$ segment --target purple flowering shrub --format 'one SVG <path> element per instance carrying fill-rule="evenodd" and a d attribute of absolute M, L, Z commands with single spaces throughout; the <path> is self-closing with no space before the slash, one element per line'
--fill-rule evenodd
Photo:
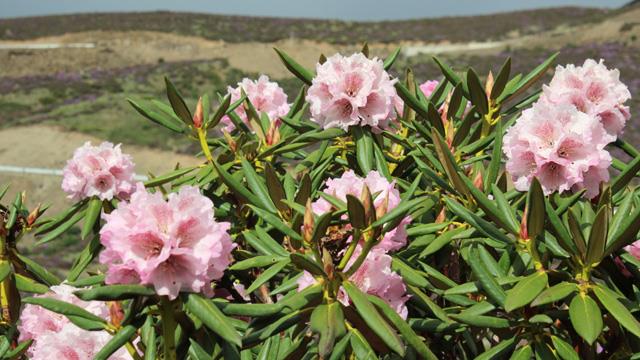
<path fill-rule="evenodd" d="M 640 169 L 640 152 L 622 137 L 632 115 L 627 103 L 632 95 L 616 70 L 589 58 L 580 65 L 558 66 L 547 86 L 536 82 L 551 69 L 555 54 L 529 73 L 512 75 L 510 59 L 482 81 L 472 68 L 461 74 L 434 58 L 443 75 L 419 84 L 409 69 L 399 79 L 388 74 L 398 52 L 385 59 L 369 58 L 366 45 L 360 54 L 321 56 L 315 70 L 306 69 L 280 50 L 276 54 L 303 85 L 293 98 L 269 78 L 245 79 L 213 100 L 205 93 L 194 107 L 187 105 L 174 85 L 166 79 L 168 102 L 128 100 L 140 115 L 199 146 L 200 166 L 180 167 L 137 183 L 133 160 L 121 146 L 84 144 L 65 167 L 62 188 L 74 203 L 63 213 L 44 218 L 45 207 L 28 210 L 20 193 L 10 205 L 0 207 L 0 303 L 2 310 L 0 352 L 4 358 L 61 359 L 362 359 L 366 358 L 487 359 L 562 359 L 629 358 L 640 354 L 639 289 L 640 267 L 640 198 L 633 183 Z M 54 241 L 82 221 L 79 242 L 86 245 L 63 280 L 18 252 L 16 245 L 25 234 L 34 233 L 41 244 Z M 633 159 L 628 162 L 615 158 L 613 148 Z"/>

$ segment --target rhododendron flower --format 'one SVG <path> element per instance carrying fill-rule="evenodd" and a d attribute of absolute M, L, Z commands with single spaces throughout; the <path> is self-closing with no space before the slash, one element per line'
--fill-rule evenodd
<path fill-rule="evenodd" d="M 327 180 L 323 192 L 346 202 L 346 198 L 347 194 L 360 198 L 365 184 L 367 185 L 371 194 L 377 194 L 374 199 L 374 207 L 383 214 L 387 213 L 395 208 L 399 205 L 401 200 L 399 191 L 395 187 L 395 181 L 390 182 L 376 171 L 372 171 L 364 178 L 357 176 L 352 170 L 348 170 L 339 178 L 335 178 Z M 396 250 L 405 246 L 407 241 L 407 236 L 406 227 L 411 221 L 411 217 L 407 215 L 396 228 L 386 233 L 376 248 L 380 248 L 386 251 L 391 251 Z M 327 212 L 331 210 L 332 206 L 327 200 L 321 198 L 312 204 L 312 208 L 313 212 L 319 215 Z"/>
<path fill-rule="evenodd" d="M 121 152 L 120 145 L 115 146 L 111 143 L 105 142 L 98 146 L 92 146 L 90 142 L 86 142 L 83 146 L 75 150 L 73 158 L 68 161 L 63 171 L 62 189 L 67 193 L 70 198 L 76 201 L 95 196 L 103 200 L 110 200 L 114 198 L 127 199 L 135 188 L 133 177 L 134 173 L 134 164 L 130 156 Z"/>
<path fill-rule="evenodd" d="M 407 308 L 405 304 L 409 297 L 406 293 L 406 287 L 401 276 L 394 272 L 391 268 L 392 257 L 385 253 L 385 249 L 374 248 L 367 255 L 366 259 L 358 269 L 348 280 L 355 284 L 362 292 L 378 296 L 390 305 L 402 318 L 406 319 L 408 314 Z M 299 291 L 316 283 L 315 278 L 309 273 L 305 271 L 303 275 L 297 281 Z M 341 288 L 338 294 L 338 300 L 346 306 L 348 306 L 350 301 L 348 296 L 345 291 Z M 360 253 L 360 248 L 358 247 L 351 258 L 347 268 L 353 263 Z"/>
<path fill-rule="evenodd" d="M 242 91 L 244 91 L 249 100 L 259 114 L 266 113 L 271 121 L 279 125 L 281 117 L 286 115 L 290 111 L 290 106 L 287 102 L 287 95 L 281 87 L 275 82 L 270 81 L 267 75 L 262 75 L 256 80 L 245 78 L 234 88 L 228 87 L 227 91 L 231 96 L 232 103 L 240 99 L 242 95 Z M 240 105 L 234 111 L 244 123 L 249 125 L 249 121 L 244 106 Z M 235 129 L 235 125 L 228 116 L 224 116 L 221 121 L 228 133 Z"/>
<path fill-rule="evenodd" d="M 422 92 L 426 98 L 429 98 L 433 93 L 438 86 L 440 81 L 436 80 L 427 80 L 427 81 L 419 85 L 419 87 Z"/>
<path fill-rule="evenodd" d="M 27 304 L 23 309 L 20 317 L 21 321 L 19 326 L 20 336 L 19 341 L 34 340 L 28 350 L 29 358 L 35 360 L 58 359 L 66 359 L 91 360 L 106 345 L 112 336 L 104 331 L 89 331 L 81 329 L 72 323 L 64 316 L 45 309 L 37 305 Z M 56 299 L 78 306 L 100 317 L 108 319 L 109 313 L 107 303 L 95 301 L 87 302 L 81 300 L 72 293 L 78 289 L 66 284 L 51 287 L 51 293 L 37 296 Z M 109 357 L 114 360 L 125 359 L 132 359 L 124 348 L 122 348 Z"/>
<path fill-rule="evenodd" d="M 308 91 L 306 99 L 310 104 L 310 109 L 313 121 L 317 123 L 323 128 L 341 128 L 346 130 L 351 126 L 370 126 L 375 130 L 386 129 L 389 125 L 389 121 L 393 117 L 394 101 L 396 94 L 394 84 L 396 80 L 392 80 L 389 75 L 384 69 L 382 60 L 377 58 L 369 59 L 361 53 L 356 53 L 348 57 L 338 54 L 331 56 L 322 64 L 316 64 L 316 75 Z"/>
<path fill-rule="evenodd" d="M 613 142 L 621 132 L 626 122 L 630 117 L 629 108 L 623 104 L 632 97 L 626 85 L 619 80 L 620 73 L 618 69 L 608 70 L 602 59 L 599 63 L 592 59 L 587 59 L 581 67 L 570 64 L 565 67 L 558 66 L 554 76 L 549 85 L 544 87 L 543 96 L 546 100 L 555 104 L 573 104 L 580 111 L 598 117 L 607 132 L 606 142 Z"/>
<path fill-rule="evenodd" d="M 517 190 L 528 191 L 533 176 L 538 178 L 546 194 L 571 190 L 586 189 L 586 196 L 591 199 L 599 193 L 599 184 L 609 179 L 608 168 L 612 159 L 604 148 L 607 135 L 597 118 L 579 111 L 572 105 L 549 103 L 543 99 L 527 109 L 505 135 L 503 150 L 507 157 L 506 168 L 513 178 Z"/>
<path fill-rule="evenodd" d="M 637 259 L 639 259 L 640 261 L 640 240 L 638 240 L 631 244 L 626 246 L 625 249 L 628 252 Z"/>
<path fill-rule="evenodd" d="M 152 284 L 159 295 L 165 295 L 173 299 L 182 291 L 211 293 L 211 282 L 222 277 L 224 271 L 231 261 L 231 252 L 234 246 L 228 232 L 230 224 L 226 222 L 218 222 L 214 220 L 213 204 L 210 199 L 200 194 L 198 188 L 189 186 L 182 187 L 178 193 L 170 193 L 166 202 L 161 193 L 150 193 L 139 183 L 138 188 L 128 203 L 122 203 L 110 214 L 103 214 L 106 223 L 100 233 L 105 250 L 100 254 L 100 262 L 109 266 L 105 283 L 131 283 Z"/>

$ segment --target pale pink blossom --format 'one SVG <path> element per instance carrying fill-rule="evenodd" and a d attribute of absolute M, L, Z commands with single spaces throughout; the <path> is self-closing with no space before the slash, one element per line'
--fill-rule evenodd
<path fill-rule="evenodd" d="M 64 316 L 45 309 L 37 305 L 26 304 L 21 312 L 19 329 L 20 333 L 19 341 L 34 340 L 28 350 L 29 358 L 34 360 L 57 359 L 91 360 L 104 347 L 111 338 L 111 335 L 103 331 L 89 331 L 81 329 L 72 323 Z M 72 294 L 78 289 L 66 284 L 51 287 L 51 293 L 37 296 L 55 299 L 73 304 L 107 320 L 109 316 L 109 310 L 106 303 L 96 301 L 84 302 Z M 127 359 L 132 359 L 125 349 L 120 349 L 109 358 L 114 360 Z"/>
<path fill-rule="evenodd" d="M 429 98 L 433 93 L 438 86 L 440 81 L 436 80 L 428 80 L 418 86 L 426 98 Z"/>
<path fill-rule="evenodd" d="M 287 115 L 291 107 L 287 102 L 287 95 L 281 87 L 276 82 L 270 81 L 267 75 L 262 75 L 256 80 L 245 78 L 234 88 L 228 87 L 227 91 L 231 96 L 232 103 L 240 99 L 243 90 L 251 103 L 259 114 L 266 113 L 271 121 L 279 125 L 281 117 Z M 248 117 L 243 104 L 236 108 L 235 112 L 244 123 L 249 125 Z M 224 116 L 221 121 L 226 131 L 230 132 L 235 129 L 235 125 L 228 116 Z"/>
<path fill-rule="evenodd" d="M 563 104 L 554 104 L 542 99 L 532 107 L 524 111 L 511 128 L 505 133 L 503 150 L 507 158 L 506 169 L 513 179 L 517 190 L 527 191 L 534 176 L 538 178 L 546 194 L 571 190 L 586 189 L 586 196 L 591 199 L 598 194 L 600 183 L 609 180 L 608 168 L 611 162 L 611 158 L 608 152 L 604 150 L 606 133 L 596 117 L 579 111 L 573 105 Z"/>
<path fill-rule="evenodd" d="M 631 244 L 626 246 L 625 249 L 628 252 L 637 259 L 640 260 L 640 240 L 638 240 Z"/>
<path fill-rule="evenodd" d="M 592 59 L 587 59 L 582 66 L 576 66 L 572 64 L 557 67 L 555 74 L 549 85 L 545 86 L 542 97 L 547 101 L 556 104 L 572 104 L 580 111 L 598 118 L 607 132 L 606 141 L 612 142 L 620 135 L 626 122 L 630 117 L 629 107 L 623 104 L 632 97 L 626 85 L 619 80 L 620 74 L 618 69 L 607 69 L 602 59 L 598 62 Z"/>
<path fill-rule="evenodd" d="M 407 308 L 405 304 L 409 297 L 406 293 L 406 287 L 401 276 L 391 269 L 392 258 L 386 253 L 384 249 L 375 248 L 370 251 L 362 264 L 354 274 L 348 280 L 365 293 L 378 296 L 390 305 L 402 318 L 406 319 L 408 314 Z M 309 273 L 305 271 L 302 276 L 298 279 L 298 290 L 301 290 L 316 283 L 315 278 Z M 341 287 L 336 298 L 347 307 L 350 302 L 348 295 Z M 361 252 L 360 247 L 358 247 L 349 262 L 347 269 L 350 267 Z"/>
<path fill-rule="evenodd" d="M 395 181 L 390 182 L 376 171 L 371 171 L 363 178 L 356 175 L 352 170 L 348 170 L 339 178 L 334 178 L 327 180 L 323 192 L 345 202 L 348 194 L 360 199 L 365 183 L 372 195 L 377 194 L 374 199 L 374 207 L 384 214 L 394 209 L 399 205 L 401 200 L 399 191 L 395 188 Z M 381 248 L 387 251 L 393 251 L 405 246 L 407 241 L 407 236 L 406 227 L 411 221 L 411 217 L 407 215 L 396 228 L 386 233 L 381 241 L 376 247 Z M 332 206 L 326 199 L 320 198 L 312 204 L 312 210 L 319 215 L 327 212 L 331 210 Z"/>
<path fill-rule="evenodd" d="M 325 63 L 316 65 L 316 75 L 313 80 L 306 97 L 310 105 L 312 120 L 317 123 L 323 128 L 341 128 L 346 130 L 351 126 L 369 126 L 376 131 L 387 128 L 393 115 L 396 93 L 394 85 L 395 82 L 384 69 L 382 60 L 377 58 L 369 59 L 361 53 L 356 53 L 348 57 L 338 54 L 329 57 Z"/>
<path fill-rule="evenodd" d="M 119 145 L 114 146 L 111 142 L 104 142 L 98 146 L 93 146 L 88 142 L 76 149 L 72 159 L 68 160 L 63 172 L 62 188 L 70 198 L 76 201 L 95 196 L 103 200 L 110 200 L 114 198 L 127 199 L 135 188 L 133 179 L 134 173 L 134 163 L 129 155 L 122 153 Z"/>
<path fill-rule="evenodd" d="M 211 282 L 222 277 L 224 271 L 231 262 L 231 252 L 234 246 L 228 232 L 230 224 L 226 222 L 218 222 L 214 220 L 213 204 L 210 199 L 201 195 L 197 187 L 185 186 L 176 193 L 170 193 L 166 201 L 160 192 L 150 193 L 139 183 L 138 188 L 129 202 L 123 202 L 110 214 L 102 215 L 106 222 L 100 233 L 101 242 L 105 249 L 100 256 L 100 262 L 109 266 L 105 283 L 136 283 L 153 285 L 158 294 L 175 298 L 180 291 L 211 293 Z"/>

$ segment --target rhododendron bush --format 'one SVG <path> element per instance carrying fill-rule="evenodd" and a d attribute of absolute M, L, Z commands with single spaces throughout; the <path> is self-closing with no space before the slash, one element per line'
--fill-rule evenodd
<path fill-rule="evenodd" d="M 321 56 L 314 70 L 305 68 L 279 49 L 276 54 L 301 83 L 299 94 L 288 94 L 270 78 L 246 79 L 221 94 L 202 94 L 197 103 L 187 102 L 167 78 L 167 101 L 129 99 L 137 113 L 199 146 L 199 166 L 167 165 L 167 173 L 136 182 L 134 161 L 122 145 L 87 143 L 77 149 L 65 167 L 61 188 L 68 194 L 69 208 L 60 214 L 44 215 L 45 207 L 28 208 L 23 193 L 0 208 L 0 298 L 2 309 L 0 352 L 4 358 L 62 359 L 362 359 L 374 358 L 443 359 L 562 359 L 629 358 L 640 355 L 640 259 L 640 196 L 635 185 L 640 166 L 640 151 L 624 140 L 624 127 L 633 120 L 626 102 L 631 96 L 619 73 L 601 60 L 552 68 L 555 55 L 527 74 L 512 74 L 510 58 L 502 66 L 480 76 L 472 69 L 454 69 L 434 58 L 443 75 L 437 79 L 415 79 L 410 69 L 391 69 L 398 51 L 383 59 L 369 56 L 366 45 L 360 53 Z M 56 241 L 76 225 L 82 230 L 74 239 L 85 246 L 63 279 L 18 252 L 17 244 L 27 234 L 34 234 L 39 245 Z M 545 73 L 554 76 L 547 84 L 537 83 Z"/>

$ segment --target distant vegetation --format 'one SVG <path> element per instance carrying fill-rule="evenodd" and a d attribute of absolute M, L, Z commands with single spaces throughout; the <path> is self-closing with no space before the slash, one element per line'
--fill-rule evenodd
<path fill-rule="evenodd" d="M 250 41 L 269 42 L 289 38 L 319 40 L 335 43 L 352 43 L 365 40 L 372 42 L 423 41 L 429 42 L 446 40 L 454 42 L 497 40 L 518 32 L 520 35 L 552 29 L 560 25 L 569 26 L 598 20 L 608 12 L 602 9 L 578 7 L 564 7 L 501 13 L 491 15 L 375 22 L 354 22 L 281 18 L 231 16 L 204 14 L 161 12 L 133 13 L 96 13 L 8 19 L 0 19 L 0 40 L 21 40 L 74 32 L 102 30 L 111 31 L 157 31 L 196 36 L 230 42 L 245 42 Z"/>

